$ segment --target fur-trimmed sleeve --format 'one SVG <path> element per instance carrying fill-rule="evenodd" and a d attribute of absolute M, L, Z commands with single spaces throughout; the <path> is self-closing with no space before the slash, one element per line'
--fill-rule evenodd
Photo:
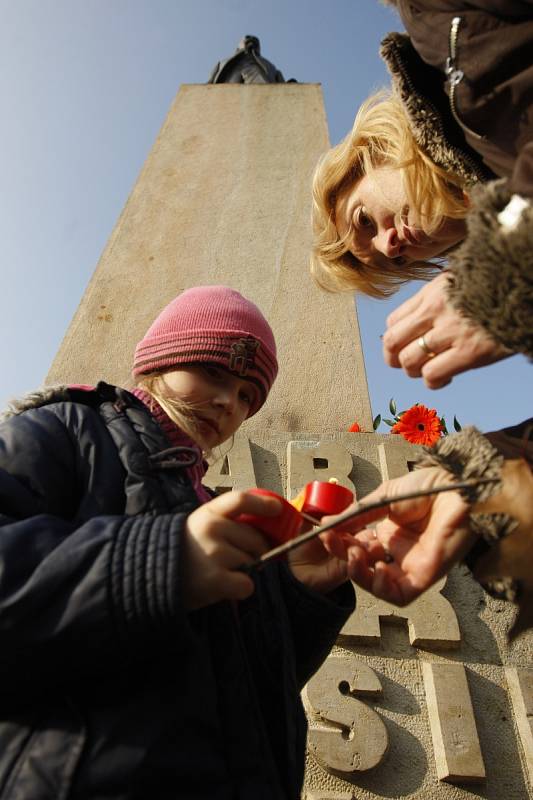
<path fill-rule="evenodd" d="M 473 571 L 489 549 L 499 553 L 502 542 L 523 522 L 524 515 L 531 519 L 533 497 L 531 489 L 533 462 L 533 420 L 528 420 L 516 427 L 485 435 L 472 427 L 442 439 L 418 460 L 417 467 L 441 466 L 458 480 L 488 478 L 495 482 L 476 487 L 473 494 L 467 498 L 474 508 L 470 516 L 469 528 L 480 537 L 464 560 Z M 493 596 L 521 603 L 522 583 L 511 573 L 481 581 L 485 589 Z M 487 501 L 495 495 L 501 498 L 496 506 L 498 513 L 487 513 Z M 520 471 L 511 475 L 505 468 L 512 464 L 521 464 Z M 481 503 L 480 514 L 474 507 Z M 512 462 L 505 459 L 517 459 Z"/>
<path fill-rule="evenodd" d="M 475 188 L 472 193 L 472 209 L 467 218 L 468 233 L 463 243 L 449 258 L 452 279 L 448 291 L 453 306 L 464 315 L 483 327 L 498 343 L 516 353 L 522 353 L 533 359 L 533 233 L 533 207 L 529 199 L 511 193 L 506 180 L 498 180 Z"/>

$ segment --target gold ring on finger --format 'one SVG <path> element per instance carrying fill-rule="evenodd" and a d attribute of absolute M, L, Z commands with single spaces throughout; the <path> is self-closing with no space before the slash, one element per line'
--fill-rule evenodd
<path fill-rule="evenodd" d="M 418 345 L 427 356 L 430 359 L 438 355 L 433 351 L 431 350 L 427 343 L 424 334 L 417 339 Z"/>

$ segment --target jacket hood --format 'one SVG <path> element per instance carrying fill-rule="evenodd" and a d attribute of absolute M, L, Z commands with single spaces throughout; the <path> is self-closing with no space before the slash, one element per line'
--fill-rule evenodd
<path fill-rule="evenodd" d="M 60 385 L 52 387 L 44 387 L 24 395 L 20 398 L 10 400 L 8 406 L 4 411 L 0 412 L 0 421 L 4 421 L 28 410 L 41 407 L 53 403 L 65 401 L 70 399 L 70 388 L 66 385 Z"/>

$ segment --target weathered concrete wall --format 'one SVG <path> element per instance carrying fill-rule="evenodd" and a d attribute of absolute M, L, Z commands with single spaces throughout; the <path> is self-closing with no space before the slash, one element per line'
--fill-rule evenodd
<path fill-rule="evenodd" d="M 258 304 L 274 329 L 279 351 L 280 377 L 265 408 L 251 421 L 250 430 L 270 427 L 279 430 L 345 430 L 354 419 L 370 430 L 371 412 L 353 299 L 347 296 L 327 296 L 308 280 L 308 256 L 310 244 L 310 181 L 318 156 L 328 147 L 328 133 L 319 85 L 227 85 L 182 86 L 112 235 L 48 375 L 46 383 L 108 381 L 126 385 L 135 345 L 163 306 L 183 289 L 196 285 L 221 283 L 234 287 Z"/>
<path fill-rule="evenodd" d="M 464 567 L 458 567 L 429 592 L 403 610 L 389 605 L 357 588 L 357 609 L 343 629 L 336 648 L 303 692 L 310 725 L 305 797 L 311 800 L 338 800 L 416 797 L 431 800 L 465 800 L 473 795 L 492 800 L 524 800 L 533 795 L 533 703 L 532 634 L 523 635 L 510 647 L 505 636 L 512 624 L 514 609 L 510 604 L 489 598 Z M 220 490 L 260 485 L 292 497 L 308 480 L 335 478 L 354 489 L 359 499 L 385 480 L 405 473 L 418 451 L 399 436 L 341 433 L 327 435 L 299 432 L 254 434 L 249 441 L 244 426 L 231 451 L 207 473 L 208 484 Z"/>

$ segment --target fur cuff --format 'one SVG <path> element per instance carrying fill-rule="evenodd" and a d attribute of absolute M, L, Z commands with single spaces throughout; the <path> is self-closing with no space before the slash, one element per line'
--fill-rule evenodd
<path fill-rule="evenodd" d="M 483 327 L 493 339 L 514 352 L 521 352 L 533 359 L 533 327 L 530 322 L 533 315 L 533 207 L 531 203 L 522 204 L 520 213 L 514 215 L 514 225 L 502 224 L 500 214 L 510 207 L 511 196 L 504 179 L 475 188 L 471 193 L 473 206 L 467 218 L 468 234 L 461 246 L 449 256 L 452 279 L 449 290 L 450 299 L 454 307 L 467 317 Z"/>
<path fill-rule="evenodd" d="M 435 466 L 443 467 L 459 481 L 483 478 L 496 478 L 495 482 L 478 486 L 463 492 L 471 505 L 483 501 L 501 489 L 501 471 L 504 458 L 476 428 L 468 427 L 459 433 L 440 439 L 437 445 L 420 458 L 416 468 Z M 481 514 L 471 513 L 470 518 L 470 528 L 486 542 L 491 544 L 510 533 L 517 524 L 515 519 L 506 514 Z"/>
<path fill-rule="evenodd" d="M 470 479 L 489 478 L 501 479 L 501 469 L 504 459 L 487 439 L 475 427 L 467 427 L 458 433 L 441 438 L 433 448 L 426 451 L 417 462 L 417 468 L 432 466 L 439 466 L 444 468 L 459 481 L 465 481 Z M 472 504 L 483 501 L 501 488 L 501 481 L 497 479 L 496 483 L 484 484 L 467 490 L 467 499 Z"/>

